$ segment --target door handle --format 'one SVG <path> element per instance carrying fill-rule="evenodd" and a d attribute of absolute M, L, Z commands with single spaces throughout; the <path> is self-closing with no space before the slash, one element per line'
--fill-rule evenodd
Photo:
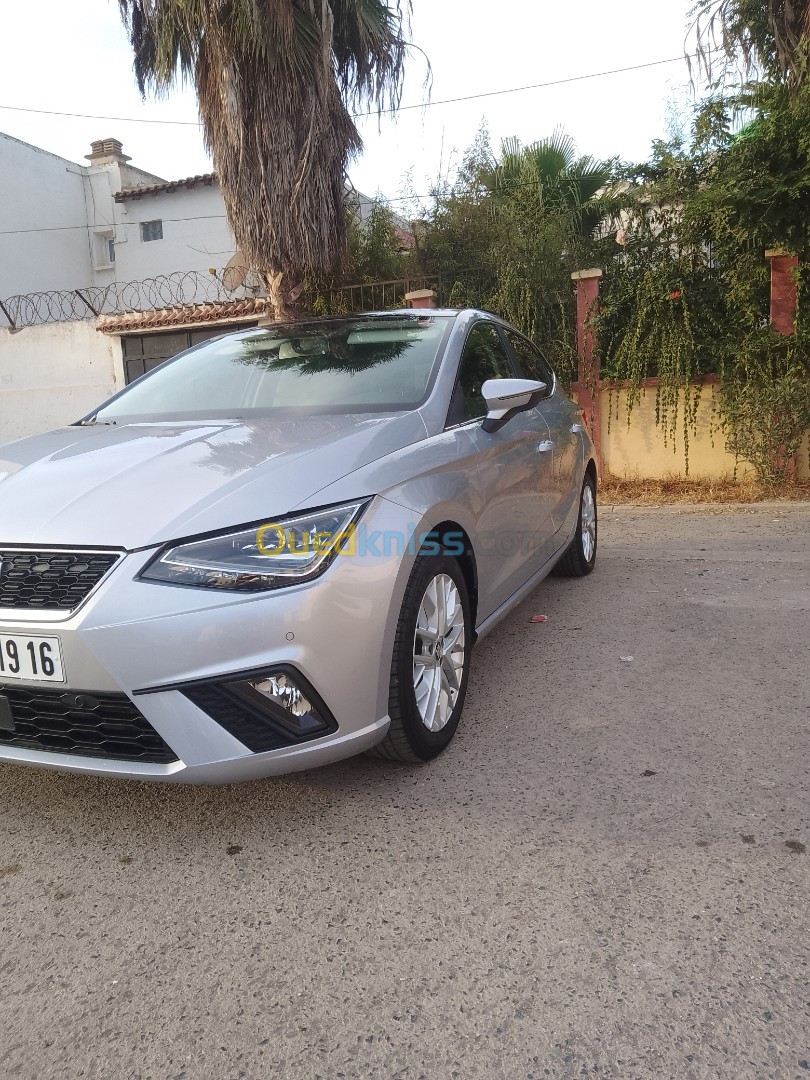
<path fill-rule="evenodd" d="M 583 432 L 583 428 L 582 424 L 577 422 L 573 424 L 571 428 L 571 432 L 575 434 Z"/>
<path fill-rule="evenodd" d="M 544 440 L 539 443 L 537 447 L 537 451 L 541 453 L 545 453 L 551 451 L 553 448 L 553 442 L 550 440 Z"/>

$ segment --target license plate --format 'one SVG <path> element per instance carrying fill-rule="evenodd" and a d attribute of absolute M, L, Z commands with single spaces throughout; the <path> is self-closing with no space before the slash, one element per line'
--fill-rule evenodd
<path fill-rule="evenodd" d="M 60 639 L 55 637 L 34 637 L 0 634 L 0 681 L 17 680 L 60 683 L 65 681 L 61 652 Z"/>

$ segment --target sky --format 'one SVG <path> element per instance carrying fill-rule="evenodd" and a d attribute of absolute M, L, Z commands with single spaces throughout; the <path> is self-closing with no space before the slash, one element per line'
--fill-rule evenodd
<path fill-rule="evenodd" d="M 687 114 L 692 94 L 683 52 L 691 0 L 654 3 L 649 0 L 582 0 L 562 4 L 533 0 L 414 0 L 411 38 L 417 46 L 408 63 L 402 101 L 405 106 L 432 100 L 433 106 L 404 111 L 397 116 L 359 120 L 366 149 L 348 170 L 353 184 L 368 195 L 383 193 L 403 216 L 414 216 L 418 206 L 403 195 L 428 193 L 437 183 L 444 185 L 485 120 L 496 148 L 503 137 L 518 136 L 526 143 L 549 135 L 559 126 L 572 136 L 582 154 L 644 161 L 655 138 L 665 137 L 675 115 Z M 0 105 L 98 115 L 120 119 L 81 119 L 0 108 L 0 131 L 82 164 L 92 139 L 117 137 L 136 165 L 170 180 L 211 170 L 198 125 L 195 97 L 189 88 L 174 91 L 167 100 L 143 102 L 134 84 L 130 48 L 119 17 L 117 0 L 29 0 L 24 4 L 3 4 L 3 62 L 0 66 Z M 676 61 L 641 70 L 451 104 L 438 104 L 446 99 L 548 82 L 669 59 Z M 427 90 L 425 53 L 431 62 L 432 84 Z M 152 121 L 186 121 L 179 125 Z"/>

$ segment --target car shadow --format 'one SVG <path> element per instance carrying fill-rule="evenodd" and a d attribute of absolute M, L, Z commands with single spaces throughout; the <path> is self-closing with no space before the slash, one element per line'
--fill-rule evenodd
<path fill-rule="evenodd" d="M 135 844 L 147 836 L 152 844 L 161 840 L 169 847 L 190 847 L 220 840 L 226 833 L 232 846 L 251 837 L 255 841 L 272 842 L 272 836 L 299 831 L 303 822 L 371 812 L 397 804 L 406 810 L 418 804 L 434 814 L 440 813 L 447 798 L 469 799 L 471 785 L 486 789 L 489 777 L 502 775 L 523 753 L 522 730 L 505 716 L 495 727 L 486 714 L 491 710 L 491 684 L 514 640 L 525 638 L 529 612 L 536 603 L 536 593 L 476 647 L 463 721 L 453 744 L 441 758 L 422 766 L 402 765 L 365 754 L 316 769 L 236 784 L 206 786 L 172 785 L 70 774 L 13 765 L 0 765 L 0 815 L 32 824 L 45 819 L 57 831 Z M 540 587 L 547 605 L 555 595 L 565 596 L 558 583 L 552 580 Z M 527 632 L 537 641 L 535 626 Z"/>

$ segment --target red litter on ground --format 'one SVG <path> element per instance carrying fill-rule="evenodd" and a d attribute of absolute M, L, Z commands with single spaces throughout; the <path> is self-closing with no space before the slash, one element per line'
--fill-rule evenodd
<path fill-rule="evenodd" d="M 536 615 L 531 617 L 530 622 L 534 624 L 545 623 L 548 621 L 548 616 L 544 615 Z"/>

